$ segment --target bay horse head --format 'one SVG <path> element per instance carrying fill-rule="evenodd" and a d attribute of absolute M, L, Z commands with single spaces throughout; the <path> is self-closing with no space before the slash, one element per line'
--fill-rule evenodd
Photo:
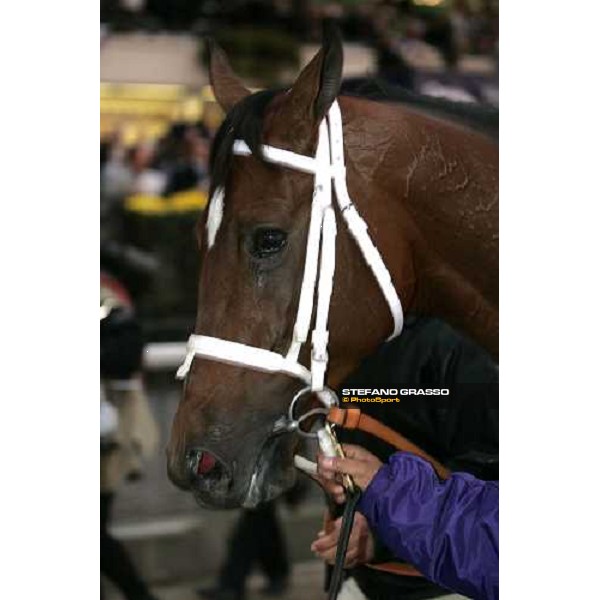
<path fill-rule="evenodd" d="M 210 77 L 216 99 L 227 114 L 211 151 L 211 199 L 197 229 L 201 261 L 197 320 L 182 373 L 185 377 L 184 393 L 176 414 L 167 451 L 169 476 L 176 485 L 193 492 L 200 505 L 219 508 L 250 507 L 279 495 L 296 481 L 293 458 L 299 439 L 285 424 L 291 399 L 311 390 L 326 404 L 328 387 L 334 388 L 383 341 L 401 330 L 403 309 L 416 309 L 451 316 L 474 311 L 472 334 L 484 338 L 493 319 L 494 284 L 473 268 L 472 252 L 490 241 L 481 235 L 480 214 L 465 205 L 461 230 L 432 244 L 429 237 L 448 223 L 451 205 L 435 214 L 428 208 L 438 191 L 464 202 L 465 189 L 439 190 L 421 174 L 433 154 L 447 151 L 449 160 L 463 136 L 476 147 L 478 165 L 494 162 L 493 150 L 480 133 L 407 109 L 339 95 L 343 58 L 340 36 L 330 32 L 320 50 L 288 90 L 251 93 L 234 74 L 221 48 L 211 46 Z M 481 203 L 493 195 L 493 172 L 481 180 L 473 178 Z M 443 188 L 475 167 L 471 157 L 460 168 L 449 166 Z M 437 290 L 449 292 L 445 310 L 435 304 Z M 357 206 L 365 217 L 376 247 L 362 228 Z M 303 343 L 312 324 L 312 351 Z M 452 260 L 440 260 L 440 251 L 447 250 Z M 337 202 L 331 202 L 332 178 Z M 460 280 L 465 282 L 468 293 L 461 292 Z M 316 401 L 308 392 L 302 400 Z"/>

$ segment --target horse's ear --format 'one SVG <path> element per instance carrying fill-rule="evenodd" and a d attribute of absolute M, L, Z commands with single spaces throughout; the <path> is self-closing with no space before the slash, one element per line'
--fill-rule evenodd
<path fill-rule="evenodd" d="M 279 114 L 281 120 L 294 125 L 295 137 L 301 132 L 314 131 L 315 127 L 321 122 L 339 93 L 342 79 L 343 55 L 343 47 L 338 28 L 332 25 L 325 28 L 323 46 L 301 73 L 289 91 Z"/>
<path fill-rule="evenodd" d="M 217 43 L 213 40 L 207 40 L 206 48 L 209 58 L 209 77 L 213 92 L 217 101 L 223 110 L 227 113 L 235 104 L 252 93 L 243 84 L 233 71 L 225 53 Z"/>
<path fill-rule="evenodd" d="M 318 97 L 315 106 L 315 117 L 319 121 L 324 117 L 339 94 L 342 80 L 343 60 L 343 48 L 342 41 L 339 29 L 332 23 L 326 21 L 324 29 L 324 44 L 321 51 L 324 53 L 322 63 L 320 88 Z"/>

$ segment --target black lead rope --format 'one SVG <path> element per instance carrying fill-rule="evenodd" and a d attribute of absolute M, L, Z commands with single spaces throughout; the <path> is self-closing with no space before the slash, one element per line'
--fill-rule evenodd
<path fill-rule="evenodd" d="M 336 600 L 342 581 L 345 559 L 357 504 L 361 494 L 357 487 L 353 492 L 347 492 L 347 500 L 343 514 L 340 534 L 337 546 L 335 562 L 330 582 L 328 596 L 328 600 Z"/>

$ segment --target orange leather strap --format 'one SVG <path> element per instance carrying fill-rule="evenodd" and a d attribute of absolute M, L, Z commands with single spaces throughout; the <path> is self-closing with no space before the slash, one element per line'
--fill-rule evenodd
<path fill-rule="evenodd" d="M 424 577 L 416 568 L 409 564 L 397 562 L 384 562 L 386 563 L 372 564 L 370 563 L 366 565 L 369 569 L 387 572 L 396 575 L 412 577 Z"/>
<path fill-rule="evenodd" d="M 334 520 L 331 513 L 329 509 L 326 509 L 325 512 L 323 520 L 323 531 L 327 534 L 331 533 L 333 529 Z"/>
<path fill-rule="evenodd" d="M 357 429 L 375 436 L 393 446 L 399 450 L 409 452 L 422 458 L 430 463 L 441 479 L 447 479 L 450 475 L 450 471 L 434 458 L 411 442 L 401 434 L 395 431 L 366 414 L 362 414 L 359 408 L 343 409 L 336 407 L 332 407 L 329 412 L 328 416 L 328 420 L 340 427 L 347 429 Z"/>

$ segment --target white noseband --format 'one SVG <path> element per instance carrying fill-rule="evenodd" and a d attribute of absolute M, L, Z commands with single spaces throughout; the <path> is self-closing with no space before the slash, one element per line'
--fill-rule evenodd
<path fill-rule="evenodd" d="M 286 355 L 244 344 L 203 335 L 190 335 L 187 355 L 177 374 L 177 378 L 185 378 L 195 356 L 270 373 L 284 373 L 301 379 L 329 407 L 335 400 L 325 387 L 325 376 L 327 368 L 329 332 L 327 327 L 335 267 L 336 218 L 332 203 L 332 179 L 335 187 L 335 196 L 340 213 L 374 276 L 389 306 L 395 326 L 389 339 L 400 334 L 403 324 L 403 312 L 401 302 L 381 255 L 371 240 L 365 223 L 348 195 L 344 157 L 342 119 L 337 100 L 331 107 L 325 120 L 320 124 L 317 150 L 314 158 L 266 145 L 262 146 L 264 157 L 268 162 L 315 175 L 314 188 L 303 279 L 293 337 Z M 311 336 L 312 352 L 310 370 L 298 362 L 299 353 L 308 337 L 313 311 L 317 275 L 318 279 L 316 316 Z M 251 151 L 243 140 L 236 140 L 233 146 L 234 155 L 249 156 Z M 224 190 L 218 188 L 214 194 L 224 194 Z"/>

